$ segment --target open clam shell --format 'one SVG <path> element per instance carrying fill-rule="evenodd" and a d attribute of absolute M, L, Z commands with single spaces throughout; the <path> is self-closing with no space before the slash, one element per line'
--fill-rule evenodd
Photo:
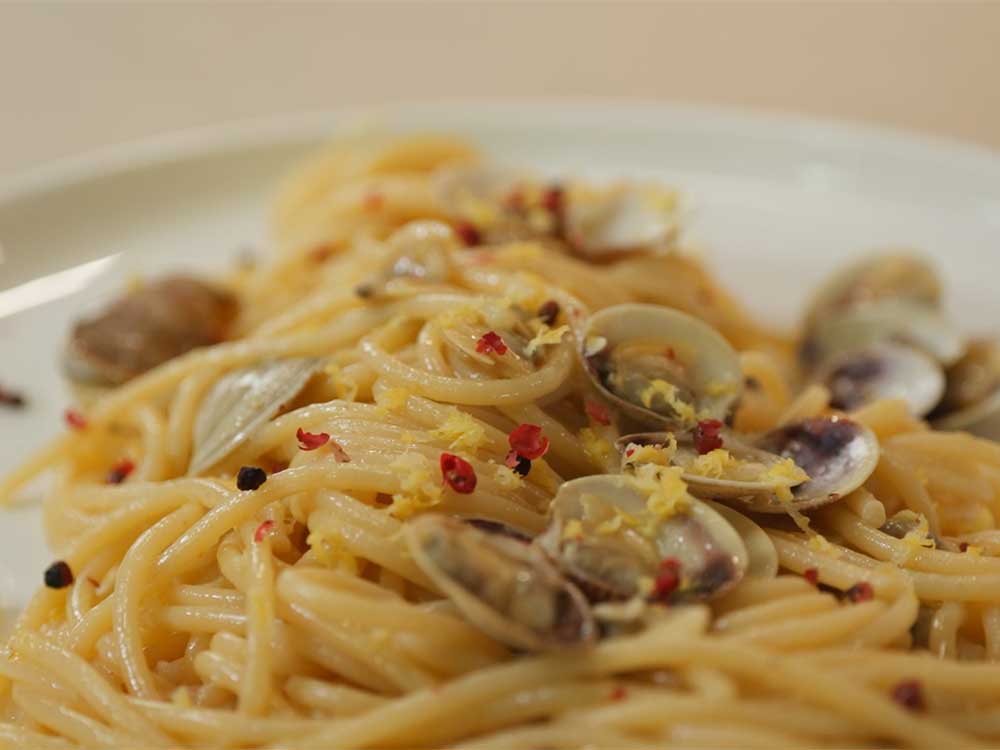
<path fill-rule="evenodd" d="M 932 309 L 939 307 L 942 294 L 941 283 L 935 270 L 928 260 L 919 256 L 905 253 L 881 253 L 868 256 L 839 271 L 823 284 L 815 295 L 806 315 L 806 327 L 811 328 L 821 321 L 836 316 L 854 306 L 878 300 L 893 299 L 904 300 Z"/>
<path fill-rule="evenodd" d="M 960 331 L 936 310 L 906 299 L 887 299 L 880 301 L 858 305 L 839 315 L 819 322 L 808 335 L 803 345 L 803 359 L 810 365 L 820 364 L 844 352 L 863 348 L 880 342 L 889 341 L 911 346 L 925 352 L 943 364 L 949 365 L 957 361 L 964 353 L 965 343 Z"/>
<path fill-rule="evenodd" d="M 684 430 L 703 419 L 726 420 L 741 392 L 743 377 L 737 354 L 724 338 L 710 326 L 689 315 L 661 306 L 641 304 L 624 304 L 600 310 L 586 321 L 581 339 L 581 355 L 585 369 L 596 388 L 617 408 L 643 426 Z"/>
<path fill-rule="evenodd" d="M 730 523 L 743 540 L 748 552 L 748 564 L 746 576 L 769 579 L 774 577 L 778 574 L 779 566 L 779 558 L 773 542 L 761 526 L 740 512 L 724 504 L 706 500 L 706 504 L 717 512 Z"/>
<path fill-rule="evenodd" d="M 678 214 L 675 195 L 648 186 L 626 183 L 598 191 L 575 191 L 567 207 L 566 218 L 566 231 L 569 241 L 578 253 L 591 256 L 598 256 L 637 250 L 654 250 L 669 247 L 677 236 L 679 228 Z"/>
<path fill-rule="evenodd" d="M 1000 440 L 1000 344 L 994 340 L 978 339 L 970 342 L 965 355 L 947 371 L 945 392 L 941 402 L 931 416 L 933 427 L 943 430 L 964 430 L 989 439 Z"/>
<path fill-rule="evenodd" d="M 188 475 L 197 475 L 213 467 L 229 455 L 252 435 L 255 430 L 275 416 L 281 408 L 297 396 L 320 367 L 322 361 L 318 358 L 291 358 L 263 362 L 228 373 L 215 383 L 200 405 L 194 424 L 192 456 L 188 468 Z"/>
<path fill-rule="evenodd" d="M 874 471 L 879 459 L 880 451 L 877 437 L 868 427 L 844 417 L 831 416 L 810 418 L 778 428 L 754 442 L 757 447 L 791 460 L 809 476 L 809 480 L 793 487 L 791 501 L 785 502 L 774 496 L 756 496 L 742 501 L 751 509 L 760 512 L 787 512 L 789 505 L 796 510 L 807 510 L 838 501 L 862 485 Z"/>
<path fill-rule="evenodd" d="M 411 521 L 405 527 L 405 538 L 414 561 L 470 622 L 494 638 L 514 648 L 529 651 L 541 651 L 586 645 L 596 640 L 596 628 L 588 603 L 579 590 L 556 570 L 538 548 L 504 535 L 490 534 L 451 517 L 428 513 Z"/>
<path fill-rule="evenodd" d="M 687 434 L 676 437 L 676 448 L 669 456 L 670 464 L 683 470 L 682 476 L 692 494 L 703 499 L 738 500 L 742 505 L 759 512 L 786 513 L 790 510 L 806 510 L 837 501 L 862 485 L 875 469 L 879 455 L 878 438 L 866 427 L 845 417 L 832 416 L 812 418 L 778 428 L 749 442 L 729 431 L 722 432 L 723 445 L 719 461 L 702 459 Z M 628 445 L 668 445 L 673 437 L 670 433 L 643 433 L 621 437 L 618 442 L 619 449 L 627 452 Z"/>
<path fill-rule="evenodd" d="M 945 389 L 945 376 L 939 363 L 926 354 L 912 347 L 883 341 L 831 357 L 818 371 L 815 379 L 830 390 L 832 407 L 849 411 L 880 399 L 902 399 L 914 416 L 922 416 L 930 412 L 940 400 Z"/>
<path fill-rule="evenodd" d="M 566 573 L 578 581 L 593 597 L 621 600 L 643 595 L 645 586 L 655 581 L 664 559 L 677 561 L 680 573 L 680 584 L 669 595 L 670 603 L 711 598 L 729 589 L 741 579 L 749 564 L 748 552 L 739 534 L 716 510 L 692 498 L 687 509 L 665 519 L 656 518 L 647 507 L 647 497 L 630 477 L 623 475 L 596 475 L 565 482 L 552 502 L 550 527 L 536 540 Z"/>
<path fill-rule="evenodd" d="M 715 454 L 704 460 L 694 445 L 690 433 L 683 433 L 677 436 L 668 432 L 637 433 L 623 436 L 615 442 L 622 455 L 623 470 L 627 471 L 636 461 L 628 452 L 635 446 L 650 446 L 659 447 L 677 445 L 669 453 L 669 464 L 683 469 L 682 479 L 686 482 L 691 493 L 699 498 L 718 499 L 741 498 L 753 495 L 770 495 L 783 488 L 790 489 L 803 481 L 791 472 L 782 472 L 777 470 L 788 463 L 786 458 L 756 447 L 730 430 L 721 430 L 720 435 L 723 441 L 723 460 L 713 461 Z"/>

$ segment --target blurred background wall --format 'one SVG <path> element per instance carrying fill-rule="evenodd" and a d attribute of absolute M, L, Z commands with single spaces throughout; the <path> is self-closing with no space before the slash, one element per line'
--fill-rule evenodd
<path fill-rule="evenodd" d="M 221 121 L 348 105 L 463 97 L 588 97 L 665 99 L 792 111 L 886 124 L 1000 146 L 1000 2 L 747 2 L 650 3 L 511 2 L 307 4 L 269 3 L 0 4 L 0 174 L 124 140 Z"/>

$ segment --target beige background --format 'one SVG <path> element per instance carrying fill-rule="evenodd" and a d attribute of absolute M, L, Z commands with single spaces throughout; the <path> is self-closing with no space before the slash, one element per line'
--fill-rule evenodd
<path fill-rule="evenodd" d="M 368 3 L 362 4 L 191 4 L 1 4 L 0 18 L 0 174 L 101 146 L 182 128 L 235 119 L 356 104 L 462 97 L 635 97 L 694 101 L 795 111 L 888 124 L 1000 146 L 1000 2 L 880 3 L 592 3 Z"/>

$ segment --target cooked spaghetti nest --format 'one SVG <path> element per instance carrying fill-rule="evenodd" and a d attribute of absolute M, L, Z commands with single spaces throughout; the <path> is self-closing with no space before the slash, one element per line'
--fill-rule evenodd
<path fill-rule="evenodd" d="M 560 183 L 484 164 L 472 147 L 448 137 L 368 138 L 340 141 L 296 170 L 281 187 L 274 217 L 274 251 L 215 282 L 148 283 L 105 317 L 75 328 L 69 373 L 87 383 L 65 433 L 6 480 L 0 493 L 9 502 L 45 479 L 44 526 L 58 562 L 18 620 L 0 662 L 0 745 L 14 747 L 813 747 L 817 746 L 984 747 L 1000 742 L 1000 446 L 985 438 L 930 428 L 948 399 L 935 384 L 955 365 L 947 336 L 904 336 L 882 302 L 911 305 L 909 317 L 941 326 L 934 284 L 894 255 L 826 288 L 795 338 L 762 329 L 681 244 L 679 196 L 653 185 Z M 163 351 L 124 354 L 108 341 L 135 322 Z M 165 294 L 167 311 L 189 310 L 180 338 L 164 344 L 163 321 L 147 309 Z M 860 355 L 912 368 L 889 384 L 855 377 L 898 370 L 858 365 Z M 876 329 L 860 352 L 842 343 L 859 316 Z"/>

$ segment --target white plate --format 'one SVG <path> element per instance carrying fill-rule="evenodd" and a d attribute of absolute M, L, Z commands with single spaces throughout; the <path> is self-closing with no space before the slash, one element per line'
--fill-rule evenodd
<path fill-rule="evenodd" d="M 614 103 L 563 105 L 509 103 L 426 106 L 376 114 L 376 120 L 396 130 L 445 130 L 474 138 L 498 158 L 598 177 L 631 175 L 661 178 L 686 190 L 692 207 L 690 236 L 704 245 L 714 269 L 763 320 L 791 325 L 806 295 L 825 272 L 869 248 L 894 244 L 918 247 L 939 260 L 955 316 L 972 330 L 987 331 L 1000 322 L 1000 296 L 993 291 L 1000 271 L 1000 155 L 978 148 L 895 133 L 801 119 L 653 105 Z M 357 120 L 357 115 L 340 113 L 228 126 L 125 147 L 42 169 L 0 188 L 0 384 L 26 391 L 31 406 L 22 412 L 0 409 L 0 472 L 5 472 L 59 431 L 67 396 L 56 361 L 70 320 L 132 275 L 180 266 L 212 270 L 232 260 L 241 248 L 257 246 L 265 235 L 268 194 L 284 169 L 337 127 Z M 44 547 L 37 507 L 27 506 L 0 517 L 0 607 L 20 608 L 39 581 L 50 556 Z"/>

